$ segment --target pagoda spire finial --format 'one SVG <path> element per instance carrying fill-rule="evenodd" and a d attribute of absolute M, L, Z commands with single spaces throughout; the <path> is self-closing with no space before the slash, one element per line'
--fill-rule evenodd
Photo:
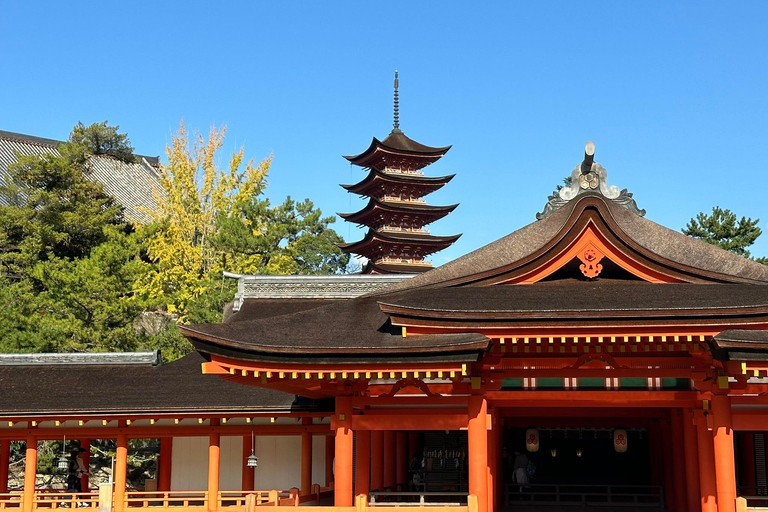
<path fill-rule="evenodd" d="M 399 125 L 399 94 L 398 89 L 399 87 L 398 70 L 395 70 L 394 87 L 394 116 L 393 131 L 400 132 Z"/>

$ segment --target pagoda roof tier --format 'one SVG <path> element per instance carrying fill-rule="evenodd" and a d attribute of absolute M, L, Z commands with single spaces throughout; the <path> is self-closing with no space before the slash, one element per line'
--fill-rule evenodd
<path fill-rule="evenodd" d="M 363 167 L 369 167 L 373 169 L 384 169 L 388 163 L 395 164 L 406 161 L 411 169 L 419 169 L 439 160 L 452 146 L 438 147 L 432 147 L 421 144 L 409 138 L 400 130 L 396 128 L 382 141 L 374 137 L 368 149 L 357 155 L 344 157 L 353 164 Z"/>
<path fill-rule="evenodd" d="M 409 194 L 412 189 L 415 196 L 422 197 L 439 189 L 449 182 L 454 178 L 455 174 L 438 177 L 427 177 L 420 174 L 397 173 L 385 172 L 372 168 L 368 175 L 361 181 L 352 185 L 340 185 L 345 189 L 352 193 L 367 196 L 372 196 L 385 193 L 389 191 L 395 191 L 406 190 Z"/>
<path fill-rule="evenodd" d="M 416 202 L 408 202 L 380 201 L 372 197 L 366 206 L 360 211 L 353 213 L 339 213 L 338 215 L 345 220 L 362 225 L 371 226 L 380 222 L 387 224 L 391 222 L 399 223 L 402 219 L 408 219 L 413 227 L 420 228 L 444 217 L 454 210 L 459 205 L 434 206 Z"/>
<path fill-rule="evenodd" d="M 448 247 L 456 241 L 461 235 L 443 236 L 437 236 L 421 233 L 390 233 L 369 229 L 364 238 L 360 241 L 338 245 L 344 251 L 359 254 L 373 259 L 393 253 L 400 255 L 408 254 L 412 257 L 423 257 Z"/>
<path fill-rule="evenodd" d="M 720 333 L 713 338 L 710 345 L 716 358 L 723 360 L 760 361 L 768 361 L 768 330 L 729 329 Z"/>

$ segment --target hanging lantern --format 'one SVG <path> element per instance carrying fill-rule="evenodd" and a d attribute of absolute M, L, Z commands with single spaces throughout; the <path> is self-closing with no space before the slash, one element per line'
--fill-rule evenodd
<path fill-rule="evenodd" d="M 581 458 L 583 453 L 581 448 L 578 448 L 576 451 L 576 456 L 580 458 L 580 456 Z"/>
<path fill-rule="evenodd" d="M 246 462 L 246 466 L 250 468 L 255 468 L 258 464 L 258 458 L 255 454 L 255 434 L 256 433 L 252 432 L 252 443 L 251 445 L 252 449 L 252 453 L 247 457 Z"/>
<path fill-rule="evenodd" d="M 525 439 L 526 437 L 526 445 L 527 451 L 532 452 L 537 452 L 539 448 L 539 434 L 538 430 L 534 428 L 526 429 Z"/>
<path fill-rule="evenodd" d="M 613 435 L 613 439 L 615 451 L 619 453 L 623 453 L 627 451 L 628 445 L 628 438 L 626 430 L 622 429 L 615 429 Z"/>
<path fill-rule="evenodd" d="M 557 450 L 556 448 L 552 448 L 551 451 L 551 455 L 553 458 L 557 456 Z"/>
<path fill-rule="evenodd" d="M 57 468 L 63 471 L 68 470 L 69 466 L 69 460 L 66 454 L 66 435 L 64 435 L 62 447 L 62 452 L 61 456 L 57 460 Z"/>

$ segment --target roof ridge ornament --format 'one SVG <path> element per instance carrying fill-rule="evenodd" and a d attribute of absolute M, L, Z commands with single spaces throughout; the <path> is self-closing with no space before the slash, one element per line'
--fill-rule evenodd
<path fill-rule="evenodd" d="M 401 133 L 399 126 L 399 86 L 398 71 L 396 68 L 395 72 L 394 85 L 394 112 L 393 133 Z"/>
<path fill-rule="evenodd" d="M 607 185 L 607 171 L 598 163 L 594 161 L 595 149 L 594 143 L 590 141 L 585 145 L 585 154 L 584 159 L 572 172 L 566 185 L 549 196 L 543 211 L 536 215 L 537 220 L 543 219 L 575 198 L 586 193 L 596 193 L 614 202 L 640 216 L 644 216 L 647 211 L 639 209 L 631 194 L 625 189 L 620 190 L 617 186 Z"/>

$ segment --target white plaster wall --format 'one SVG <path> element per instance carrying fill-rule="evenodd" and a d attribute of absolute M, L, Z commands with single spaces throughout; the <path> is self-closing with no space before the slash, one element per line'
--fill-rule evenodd
<path fill-rule="evenodd" d="M 243 441 L 242 436 L 222 436 L 220 447 L 220 490 L 225 491 L 242 490 L 242 468 L 244 460 L 242 451 L 243 447 Z"/>
<path fill-rule="evenodd" d="M 313 436 L 313 445 L 312 450 L 313 454 L 312 473 L 312 484 L 319 484 L 320 486 L 324 486 L 326 478 L 325 477 L 325 436 Z"/>
<path fill-rule="evenodd" d="M 255 470 L 254 485 L 255 490 L 269 490 L 273 489 L 286 490 L 295 487 L 300 487 L 301 481 L 301 436 L 290 436 L 257 436 L 255 440 L 255 453 L 258 458 L 258 466 Z"/>
<path fill-rule="evenodd" d="M 207 489 L 208 437 L 173 437 L 171 479 L 171 490 L 195 490 L 199 491 Z"/>
<path fill-rule="evenodd" d="M 209 437 L 174 437 L 173 442 L 171 477 L 171 490 L 200 491 L 207 489 L 208 454 Z M 220 490 L 240 490 L 242 474 L 242 436 L 222 436 L 220 442 Z"/>

